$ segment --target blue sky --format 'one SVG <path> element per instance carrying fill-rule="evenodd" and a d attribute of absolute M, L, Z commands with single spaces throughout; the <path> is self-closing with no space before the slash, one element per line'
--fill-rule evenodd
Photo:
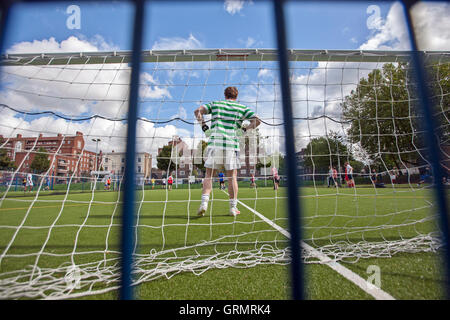
<path fill-rule="evenodd" d="M 162 1 L 146 5 L 144 49 L 264 48 L 276 48 L 272 2 L 267 1 L 225 0 L 221 1 L 184 1 L 178 2 Z M 128 3 L 114 2 L 108 3 L 80 2 L 80 29 L 69 29 L 66 23 L 71 15 L 65 11 L 73 3 L 41 4 L 20 4 L 13 7 L 5 47 L 8 52 L 25 53 L 131 50 L 133 7 Z M 409 50 L 409 41 L 404 22 L 402 7 L 398 2 L 309 2 L 291 1 L 286 6 L 289 47 L 298 49 Z M 276 86 L 266 87 L 260 84 L 277 82 L 277 73 L 269 70 L 270 65 L 258 65 L 259 69 L 242 69 L 238 71 L 189 71 L 186 64 L 178 64 L 176 72 L 155 71 L 153 65 L 145 64 L 141 79 L 143 101 L 140 106 L 140 117 L 165 120 L 176 116 L 192 121 L 194 109 L 201 103 L 222 98 L 223 86 L 240 84 L 240 97 L 260 115 L 270 117 L 280 110 L 276 91 Z M 36 70 L 31 68 L 13 68 L 9 78 L 4 75 L 3 84 L 16 85 L 19 90 L 0 91 L 0 102 L 21 110 L 51 110 L 67 115 L 79 114 L 84 115 L 123 116 L 127 109 L 120 103 L 103 101 L 88 103 L 82 101 L 54 99 L 39 94 L 44 92 L 51 97 L 60 95 L 103 96 L 107 86 L 91 85 L 95 81 L 112 81 L 112 71 L 86 72 L 80 78 L 67 67 L 62 73 L 51 69 Z M 110 123 L 71 123 L 45 115 L 40 117 L 24 117 L 9 113 L 0 118 L 0 135 L 9 136 L 19 133 L 26 135 L 42 132 L 50 135 L 54 131 L 70 134 L 78 130 L 93 137 L 110 137 L 100 146 L 103 150 L 120 149 L 124 143 L 112 137 L 124 136 L 124 126 Z M 417 34 L 420 48 L 428 50 L 450 50 L 450 4 L 441 3 L 418 6 L 413 12 L 417 25 Z M 329 86 L 325 97 L 323 86 L 309 89 L 310 105 L 294 104 L 294 114 L 310 116 L 327 111 L 331 117 L 339 117 L 339 105 L 334 101 L 342 101 L 342 94 L 352 89 L 351 85 L 343 89 Z M 154 139 L 146 139 L 141 148 L 153 152 L 175 134 L 191 139 L 198 127 L 177 122 L 161 125 L 145 124 L 139 125 L 139 134 Z M 309 70 L 297 71 L 293 79 L 303 84 L 308 76 L 313 81 L 323 81 L 325 72 L 323 66 L 317 63 Z M 299 130 L 308 136 L 324 134 L 323 123 L 318 123 Z M 114 84 L 108 92 L 109 97 L 127 97 L 126 86 Z M 340 70 L 327 70 L 328 83 L 343 80 Z M 64 83 L 75 79 L 86 87 L 73 90 L 64 87 Z M 127 83 L 129 76 L 126 70 L 122 70 L 115 81 Z M 305 92 L 300 85 L 293 95 L 303 99 Z M 349 81 L 354 84 L 358 81 L 348 73 Z M 88 140 L 88 147 L 91 151 L 94 147 Z M 33 77 L 48 78 L 36 81 Z M 195 85 L 207 83 L 206 87 Z"/>
<path fill-rule="evenodd" d="M 241 10 L 230 14 L 221 1 L 179 2 L 161 2 L 147 4 L 144 48 L 150 49 L 160 40 L 166 38 L 178 38 L 187 39 L 191 34 L 205 48 L 243 48 L 248 47 L 275 48 L 272 3 L 267 1 L 245 2 Z M 128 51 L 131 47 L 130 37 L 133 9 L 129 3 L 102 3 L 92 4 L 84 2 L 78 4 L 81 10 L 81 29 L 72 31 L 66 27 L 66 21 L 69 16 L 66 11 L 69 4 L 20 4 L 14 8 L 11 18 L 11 28 L 14 32 L 8 34 L 6 45 L 7 49 L 17 42 L 47 39 L 53 36 L 58 42 L 73 36 L 90 40 L 99 35 L 110 45 Z M 381 16 L 386 16 L 391 4 L 384 2 L 378 3 L 362 1 L 338 4 L 332 4 L 325 2 L 296 2 L 288 3 L 286 10 L 288 22 L 289 45 L 294 48 L 305 49 L 356 49 L 372 34 L 365 23 L 370 16 L 366 11 L 369 5 L 378 5 Z"/>

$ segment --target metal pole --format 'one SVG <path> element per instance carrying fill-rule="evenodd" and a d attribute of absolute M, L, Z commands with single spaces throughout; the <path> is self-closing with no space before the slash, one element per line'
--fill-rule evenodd
<path fill-rule="evenodd" d="M 5 50 L 4 49 L 4 45 L 6 36 L 7 26 L 8 28 L 9 15 L 10 9 L 13 1 L 11 0 L 2 0 L 0 4 L 0 53 L 3 54 Z"/>
<path fill-rule="evenodd" d="M 291 236 L 290 241 L 291 253 L 292 257 L 291 266 L 292 298 L 295 300 L 303 299 L 304 295 L 303 289 L 304 285 L 303 268 L 301 254 L 301 238 L 300 219 L 301 215 L 299 201 L 299 193 L 297 181 L 297 174 L 293 115 L 291 95 L 289 80 L 287 40 L 286 35 L 284 9 L 283 10 L 284 0 L 273 0 L 277 35 L 278 55 L 280 74 L 280 78 L 282 97 L 285 137 L 286 155 L 287 182 L 288 190 L 288 208 L 289 228 Z"/>
<path fill-rule="evenodd" d="M 446 289 L 447 299 L 450 299 L 450 245 L 449 232 L 450 228 L 447 208 L 448 208 L 446 195 L 442 179 L 443 175 L 442 168 L 440 163 L 443 158 L 437 139 L 440 135 L 439 128 L 433 115 L 433 107 L 431 99 L 431 94 L 427 85 L 429 83 L 421 54 L 418 50 L 418 47 L 411 15 L 411 8 L 418 1 L 413 1 L 403 0 L 403 4 L 406 21 L 408 28 L 411 45 L 414 69 L 418 84 L 418 94 L 424 120 L 424 124 L 426 135 L 426 141 L 428 158 L 431 164 L 434 178 L 434 189 L 437 202 L 437 209 L 440 219 L 440 228 L 443 245 L 444 255 L 445 289 Z"/>
<path fill-rule="evenodd" d="M 178 186 L 178 142 L 176 145 L 176 164 L 175 162 L 176 166 L 176 190 Z"/>
<path fill-rule="evenodd" d="M 97 158 L 98 150 L 98 142 L 101 141 L 99 138 L 95 138 L 97 139 L 92 139 L 92 141 L 96 142 L 96 146 L 95 159 L 95 171 L 98 171 L 98 156 Z"/>
<path fill-rule="evenodd" d="M 121 265 L 121 279 L 120 298 L 123 300 L 129 300 L 133 299 L 132 279 L 133 259 L 132 255 L 134 247 L 135 231 L 134 225 L 135 217 L 135 164 L 136 142 L 136 129 L 139 88 L 140 62 L 140 57 L 142 46 L 142 41 L 145 5 L 144 0 L 135 0 L 135 12 L 133 34 L 133 43 L 132 66 L 130 90 L 127 131 L 126 163 L 125 167 L 122 222 L 121 243 L 121 250 L 122 254 Z"/>

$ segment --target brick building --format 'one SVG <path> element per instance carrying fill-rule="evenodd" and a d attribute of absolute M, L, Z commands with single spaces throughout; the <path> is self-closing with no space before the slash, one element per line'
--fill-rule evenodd
<path fill-rule="evenodd" d="M 182 179 L 186 179 L 193 174 L 192 173 L 195 166 L 192 164 L 193 150 L 178 136 L 173 136 L 172 140 L 168 141 L 168 145 L 173 147 L 174 153 L 174 161 L 178 161 L 178 168 L 171 173 L 174 178 Z M 152 176 L 158 179 L 166 178 L 167 174 L 167 170 L 162 170 L 155 168 L 153 172 L 154 173 Z M 158 148 L 158 154 L 161 152 L 162 148 Z M 201 177 L 201 174 L 197 175 Z M 178 154 L 178 157 L 175 155 Z"/>
<path fill-rule="evenodd" d="M 125 164 L 126 152 L 114 152 L 114 150 L 109 153 L 105 153 L 102 165 L 103 169 L 110 172 L 114 175 L 120 176 L 124 174 L 125 170 Z M 149 180 L 152 172 L 152 155 L 146 152 L 140 152 L 136 154 L 136 161 L 135 165 L 136 171 L 136 178 L 139 185 L 145 181 Z"/>
<path fill-rule="evenodd" d="M 64 180 L 73 172 L 77 177 L 85 175 L 88 176 L 92 170 L 96 170 L 99 166 L 102 156 L 100 151 L 99 155 L 92 151 L 84 150 L 85 146 L 84 136 L 82 132 L 76 132 L 76 136 L 65 136 L 59 133 L 57 136 L 45 137 L 41 134 L 37 137 L 24 137 L 20 134 L 13 138 L 5 138 L 0 135 L 0 140 L 6 142 L 3 149 L 6 149 L 8 157 L 13 161 L 21 173 L 25 173 L 32 172 L 30 166 L 39 149 L 44 148 L 48 154 L 48 158 L 51 164 L 50 176 L 54 176 L 58 180 Z M 97 159 L 97 168 L 95 163 Z"/>

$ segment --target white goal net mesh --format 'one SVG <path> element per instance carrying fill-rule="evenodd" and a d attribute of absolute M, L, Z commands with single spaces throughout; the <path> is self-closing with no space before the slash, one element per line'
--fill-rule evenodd
<path fill-rule="evenodd" d="M 169 278 L 181 272 L 192 272 L 197 276 L 212 268 L 246 268 L 262 264 L 289 264 L 290 256 L 285 185 L 283 116 L 276 50 L 182 50 L 144 52 L 140 81 L 136 146 L 136 241 L 133 270 L 135 285 L 163 277 Z M 120 243 L 122 184 L 124 169 L 131 54 L 125 51 L 86 54 L 5 55 L 2 60 L 0 100 L 0 299 L 26 298 L 63 299 L 107 292 L 118 289 L 120 276 Z M 403 52 L 290 51 L 290 80 L 292 89 L 298 170 L 301 192 L 303 241 L 315 249 L 302 252 L 305 263 L 325 263 L 317 254 L 325 254 L 330 261 L 357 262 L 360 258 L 389 257 L 400 252 L 409 253 L 438 250 L 441 246 L 432 193 L 433 177 L 429 164 L 415 81 L 409 55 Z M 202 104 L 223 99 L 224 89 L 230 85 L 239 89 L 238 102 L 248 106 L 262 121 L 257 130 L 249 130 L 240 139 L 240 158 L 238 204 L 241 214 L 235 217 L 228 215 L 227 177 L 223 187 L 216 171 L 208 209 L 204 218 L 196 215 L 201 198 L 207 139 L 192 112 Z M 450 168 L 449 116 L 449 52 L 425 54 L 436 118 L 439 124 L 435 134 L 445 158 L 442 164 L 445 175 Z"/>

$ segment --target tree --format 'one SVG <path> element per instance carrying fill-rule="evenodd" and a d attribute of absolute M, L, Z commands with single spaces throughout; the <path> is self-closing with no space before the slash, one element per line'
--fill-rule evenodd
<path fill-rule="evenodd" d="M 266 162 L 265 164 L 260 161 L 262 160 L 258 159 L 256 166 L 255 166 L 257 170 L 260 170 L 262 168 L 267 168 L 271 166 L 271 161 Z"/>
<path fill-rule="evenodd" d="M 5 149 L 0 149 L 0 170 L 4 170 L 15 169 L 16 167 L 13 161 L 8 157 L 7 152 Z M 3 145 L 4 141 L 3 139 L 0 139 L 0 145 Z"/>
<path fill-rule="evenodd" d="M 354 161 L 353 155 L 350 152 L 340 136 L 332 132 L 326 138 L 325 136 L 312 139 L 305 149 L 304 162 L 304 167 L 314 168 L 314 172 L 328 172 L 328 167 L 331 165 L 335 167 L 342 167 L 346 161 Z"/>
<path fill-rule="evenodd" d="M 202 140 L 198 143 L 197 148 L 197 150 L 200 150 L 201 147 L 201 159 L 197 159 L 200 154 L 200 152 L 194 152 L 193 154 L 193 158 L 192 162 L 197 169 L 201 171 L 204 171 L 205 169 L 205 165 L 204 167 L 205 161 L 205 156 L 204 158 L 206 147 L 207 149 L 207 142 L 203 140 Z"/>
<path fill-rule="evenodd" d="M 368 156 L 369 160 L 375 164 L 400 169 L 405 167 L 401 163 L 417 166 L 422 156 L 417 150 L 425 147 L 424 138 L 420 131 L 421 121 L 414 83 L 407 63 L 385 64 L 381 69 L 375 69 L 365 78 L 361 79 L 356 89 L 349 94 L 341 105 L 343 112 L 343 117 L 350 125 L 347 132 L 349 141 L 360 146 Z M 449 65 L 441 65 L 430 68 L 433 81 L 429 83 L 434 96 L 434 107 L 439 111 L 438 120 L 444 132 L 440 136 L 442 142 L 449 134 L 448 120 L 450 116 L 449 110 L 445 107 L 450 103 L 448 93 L 450 89 L 449 78 Z"/>
<path fill-rule="evenodd" d="M 8 157 L 7 152 L 5 149 L 0 149 L 0 170 L 4 170 L 15 169 L 16 167 L 13 161 Z"/>
<path fill-rule="evenodd" d="M 48 170 L 50 166 L 50 161 L 48 158 L 47 151 L 42 147 L 40 147 L 37 152 L 31 164 L 30 163 L 30 168 L 36 173 L 40 174 Z"/>
<path fill-rule="evenodd" d="M 448 106 L 450 106 L 450 63 L 444 63 L 442 64 L 434 64 L 429 67 L 429 74 L 431 86 L 432 105 L 434 108 L 434 113 L 436 117 L 436 123 L 438 124 L 440 131 L 438 135 L 441 144 L 447 142 L 450 137 L 450 129 L 449 125 L 450 113 Z"/>
<path fill-rule="evenodd" d="M 286 175 L 285 168 L 285 157 L 280 154 L 278 157 L 278 174 L 281 175 Z"/>
<path fill-rule="evenodd" d="M 157 157 L 157 168 L 165 171 L 170 172 L 177 169 L 177 164 L 173 161 L 172 157 L 173 155 L 172 151 L 173 147 L 172 145 L 165 145 L 160 151 Z"/>

